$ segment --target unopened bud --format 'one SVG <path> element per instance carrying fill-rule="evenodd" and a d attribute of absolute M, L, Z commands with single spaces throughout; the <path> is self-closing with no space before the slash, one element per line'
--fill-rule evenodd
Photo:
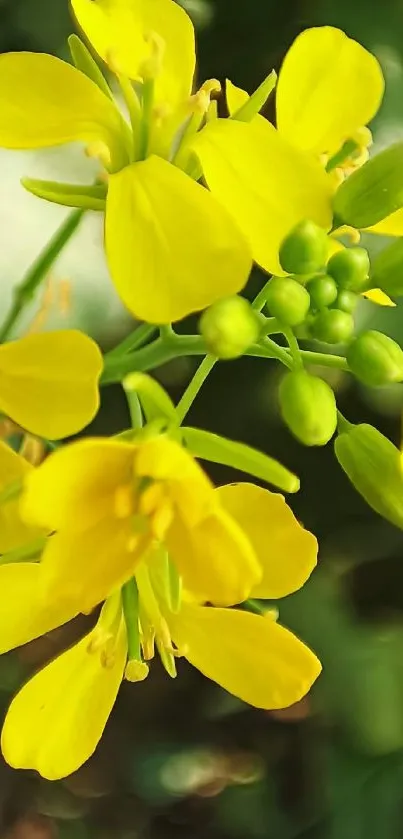
<path fill-rule="evenodd" d="M 200 319 L 199 330 L 205 341 L 210 352 L 219 358 L 229 360 L 240 356 L 258 339 L 260 331 L 259 317 L 246 299 L 239 296 L 233 296 L 218 301 L 205 311 Z"/>
<path fill-rule="evenodd" d="M 310 327 L 311 333 L 316 339 L 325 343 L 332 344 L 344 343 L 350 340 L 352 336 L 354 328 L 354 320 L 351 314 L 337 309 L 330 309 L 321 312 L 316 316 Z"/>
<path fill-rule="evenodd" d="M 317 272 L 325 265 L 328 251 L 328 239 L 325 231 L 313 222 L 308 219 L 299 223 L 284 240 L 280 248 L 279 257 L 282 268 L 289 274 L 309 274 Z"/>
<path fill-rule="evenodd" d="M 298 282 L 291 278 L 274 277 L 270 282 L 267 291 L 266 302 L 271 315 L 275 317 L 282 323 L 292 327 L 302 323 L 305 319 L 310 307 L 311 300 L 308 291 Z"/>
<path fill-rule="evenodd" d="M 355 488 L 362 496 L 372 509 L 396 526 L 403 529 L 403 476 L 401 454 L 393 444 L 375 428 L 366 424 L 361 424 L 353 426 L 339 435 L 335 442 L 335 454 L 340 465 Z"/>
<path fill-rule="evenodd" d="M 337 410 L 334 392 L 324 380 L 302 370 L 287 373 L 280 384 L 279 397 L 282 417 L 294 435 L 298 439 L 307 446 L 323 446 L 332 438 L 337 426 Z"/>
<path fill-rule="evenodd" d="M 321 309 L 331 305 L 336 300 L 338 292 L 337 286 L 335 281 L 331 276 L 324 274 L 310 280 L 307 284 L 306 289 L 309 293 L 311 301 L 312 308 Z"/>
<path fill-rule="evenodd" d="M 370 268 L 370 263 L 368 253 L 364 248 L 358 247 L 345 249 L 334 254 L 329 261 L 327 268 L 328 273 L 333 277 L 338 286 L 357 292 L 364 290 L 367 285 Z"/>
<path fill-rule="evenodd" d="M 348 349 L 347 360 L 352 373 L 365 384 L 369 386 L 380 386 L 403 381 L 403 351 L 397 343 L 387 336 L 375 330 L 370 330 L 363 333 L 354 340 Z"/>

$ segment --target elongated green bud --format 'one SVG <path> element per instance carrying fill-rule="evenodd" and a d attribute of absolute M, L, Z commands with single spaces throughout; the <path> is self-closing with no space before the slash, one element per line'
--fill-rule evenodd
<path fill-rule="evenodd" d="M 328 247 L 328 242 L 326 232 L 312 221 L 306 220 L 299 223 L 284 240 L 280 248 L 279 257 L 282 268 L 289 274 L 296 274 L 301 275 L 308 274 L 312 274 L 322 269 L 326 262 Z"/>
<path fill-rule="evenodd" d="M 387 294 L 393 296 L 399 296 L 403 295 L 403 238 L 398 238 L 395 242 L 380 252 L 373 262 L 371 276 L 371 286 L 382 289 Z"/>
<path fill-rule="evenodd" d="M 259 317 L 245 298 L 238 296 L 234 296 L 220 300 L 207 309 L 202 315 L 199 324 L 199 330 L 205 341 L 210 352 L 220 358 L 226 360 L 234 359 L 240 356 L 258 339 L 260 331 Z"/>
<path fill-rule="evenodd" d="M 360 229 L 372 226 L 403 206 L 403 142 L 399 142 L 372 158 L 347 178 L 338 189 L 335 195 L 333 203 L 335 215 L 341 223 Z"/>
<path fill-rule="evenodd" d="M 326 444 L 334 434 L 337 424 L 337 410 L 334 392 L 324 380 L 302 370 L 287 373 L 280 384 L 279 398 L 282 417 L 294 436 L 307 446 L 321 446 Z"/>
<path fill-rule="evenodd" d="M 352 373 L 365 384 L 371 386 L 380 386 L 403 381 L 403 351 L 397 343 L 384 334 L 374 330 L 370 330 L 363 333 L 354 340 L 348 349 L 347 360 Z"/>
<path fill-rule="evenodd" d="M 399 528 L 403 529 L 403 477 L 401 453 L 388 439 L 372 426 L 365 424 L 353 426 L 339 435 L 335 442 L 335 454 L 340 465 L 355 488 L 362 496 L 373 510 Z"/>

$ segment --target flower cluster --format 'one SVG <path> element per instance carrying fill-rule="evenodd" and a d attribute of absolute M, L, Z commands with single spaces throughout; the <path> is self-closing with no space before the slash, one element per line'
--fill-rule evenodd
<path fill-rule="evenodd" d="M 49 780 L 73 773 L 95 751 L 123 680 L 141 683 L 157 650 L 168 676 L 176 677 L 176 660 L 181 657 L 225 689 L 256 708 L 277 709 L 292 705 L 308 692 L 321 671 L 317 656 L 277 620 L 276 608 L 258 601 L 274 601 L 301 588 L 317 564 L 317 539 L 297 521 L 283 496 L 266 488 L 267 483 L 284 492 L 297 492 L 300 481 L 276 460 L 241 443 L 183 425 L 188 410 L 215 362 L 247 354 L 280 361 L 287 369 L 279 388 L 280 413 L 289 429 L 304 445 L 325 445 L 337 431 L 335 456 L 356 488 L 376 511 L 403 528 L 403 476 L 398 449 L 368 425 L 353 426 L 339 414 L 331 385 L 306 368 L 311 363 L 349 371 L 365 385 L 376 386 L 403 381 L 403 351 L 389 337 L 373 330 L 354 336 L 354 312 L 363 295 L 386 306 L 403 291 L 403 143 L 370 158 L 371 133 L 367 126 L 381 105 L 384 83 L 378 59 L 335 27 L 305 30 L 289 49 L 278 76 L 272 71 L 251 96 L 227 79 L 224 92 L 215 78 L 195 86 L 195 40 L 191 20 L 175 0 L 70 0 L 76 21 L 91 49 L 75 34 L 69 40 L 72 64 L 44 54 L 11 53 L 0 56 L 0 145 L 10 149 L 36 149 L 80 141 L 86 154 L 99 162 L 95 183 L 83 185 L 24 179 L 24 186 L 38 197 L 79 210 L 52 242 L 35 269 L 22 282 L 0 334 L 0 409 L 12 423 L 0 442 L 0 652 L 10 651 L 84 614 L 88 621 L 88 633 L 22 685 L 8 708 L 0 742 L 5 759 L 14 767 L 35 769 Z M 105 213 L 105 248 L 112 281 L 128 309 L 144 323 L 104 357 L 92 339 L 72 329 L 8 340 L 20 314 L 86 209 Z M 124 383 L 133 426 L 118 436 L 62 441 L 86 427 L 99 410 L 99 384 Z M 177 406 L 147 372 L 178 356 L 206 355 Z M 215 488 L 198 460 L 228 465 L 255 479 Z M 394 236 L 397 240 L 373 261 L 359 244 L 362 230 Z M 241 295 L 254 262 L 270 276 L 252 303 Z M 202 312 L 197 335 L 176 334 L 171 324 L 194 312 Z M 346 345 L 344 356 L 301 349 L 303 339 Z M 275 90 L 276 126 L 259 113 Z M 34 465 L 27 456 L 32 434 L 41 439 L 40 461 Z"/>

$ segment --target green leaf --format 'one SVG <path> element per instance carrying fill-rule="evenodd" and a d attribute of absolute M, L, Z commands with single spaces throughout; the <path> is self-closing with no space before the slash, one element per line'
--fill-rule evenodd
<path fill-rule="evenodd" d="M 123 386 L 130 404 L 131 397 L 134 395 L 139 401 L 147 422 L 150 423 L 156 420 L 164 419 L 170 424 L 178 425 L 178 419 L 175 407 L 171 399 L 161 385 L 154 379 L 148 375 L 140 372 L 136 372 L 128 375 L 123 381 Z"/>
<path fill-rule="evenodd" d="M 105 211 L 105 202 L 107 191 L 106 185 L 102 184 L 85 185 L 62 183 L 51 181 L 27 178 L 22 178 L 21 183 L 26 190 L 38 197 L 60 205 L 88 210 L 101 211 Z"/>
<path fill-rule="evenodd" d="M 333 203 L 335 215 L 340 223 L 350 225 L 356 228 L 360 229 L 372 226 L 403 206 L 403 142 L 399 142 L 372 158 L 346 179 L 336 192 Z"/>
<path fill-rule="evenodd" d="M 376 287 L 382 289 L 386 293 L 393 296 L 398 296 L 403 295 L 403 238 L 398 238 L 393 244 L 382 250 L 372 263 L 371 280 L 372 287 Z"/>
<path fill-rule="evenodd" d="M 187 427 L 182 429 L 183 438 L 193 455 L 204 460 L 232 467 L 271 484 L 284 491 L 292 493 L 297 492 L 300 486 L 299 479 L 277 461 L 263 453 L 256 450 L 243 443 L 232 441 L 207 431 L 194 428 Z"/>

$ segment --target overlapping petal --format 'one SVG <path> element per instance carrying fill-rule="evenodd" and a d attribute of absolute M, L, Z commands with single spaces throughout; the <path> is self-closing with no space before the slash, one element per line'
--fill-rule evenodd
<path fill-rule="evenodd" d="M 316 564 L 318 547 L 316 538 L 299 524 L 282 495 L 268 491 L 250 483 L 241 483 L 224 486 L 216 490 L 222 505 L 240 526 L 252 545 L 263 571 L 263 577 L 253 588 L 249 596 L 257 598 L 280 598 L 298 590 L 307 580 Z"/>
<path fill-rule="evenodd" d="M 0 584 L 1 598 L 0 621 L 0 654 L 7 652 L 45 634 L 75 617 L 77 610 L 66 605 L 43 599 L 42 584 L 42 573 L 40 563 L 23 563 L 0 565 Z"/>
<path fill-rule="evenodd" d="M 143 320 L 153 323 L 166 323 L 178 320 L 191 313 L 202 309 L 222 297 L 240 291 L 247 281 L 251 267 L 251 257 L 248 245 L 230 213 L 203 188 L 180 170 L 161 158 L 152 156 L 145 161 L 133 165 L 110 177 L 106 213 L 106 248 L 109 265 L 116 288 L 129 310 Z"/>
<path fill-rule="evenodd" d="M 103 60 L 119 72 L 135 80 L 141 78 L 141 65 L 148 59 L 152 45 L 150 41 L 155 33 L 162 40 L 161 71 L 156 78 L 156 100 L 175 107 L 190 95 L 195 67 L 195 48 L 193 27 L 190 19 L 184 10 L 174 0 L 71 0 L 73 10 L 79 24 L 89 41 Z"/>
<path fill-rule="evenodd" d="M 336 152 L 357 129 L 368 124 L 379 108 L 384 90 L 384 82 L 381 68 L 376 58 L 363 47 L 340 30 L 329 26 L 307 29 L 298 36 L 285 57 L 279 76 L 277 91 L 277 127 L 282 136 L 301 149 L 319 154 L 331 154 Z"/>
<path fill-rule="evenodd" d="M 248 238 L 255 261 L 268 271 L 277 274 L 283 274 L 278 257 L 279 247 L 284 238 L 299 221 L 308 218 L 314 221 L 325 229 L 330 229 L 332 218 L 331 200 L 332 188 L 330 180 L 319 164 L 284 140 L 273 126 L 263 120 L 254 121 L 250 124 L 229 120 L 218 119 L 208 124 L 195 138 L 193 146 L 199 159 L 208 185 L 213 194 L 229 212 Z"/>
<path fill-rule="evenodd" d="M 99 402 L 98 382 L 102 367 L 102 356 L 96 344 L 84 334 L 74 330 L 67 330 L 28 336 L 22 339 L 4 344 L 0 348 L 0 410 L 24 428 L 33 433 L 52 439 L 58 439 L 78 432 L 92 420 L 98 410 Z"/>
<path fill-rule="evenodd" d="M 8 53 L 0 56 L 0 145 L 7 148 L 20 149 L 41 148 L 80 140 L 88 142 L 102 141 L 112 150 L 120 143 L 122 117 L 111 100 L 87 77 L 72 66 L 51 55 L 26 52 L 22 53 Z"/>
<path fill-rule="evenodd" d="M 26 543 L 31 542 L 43 533 L 39 528 L 27 524 L 21 520 L 18 494 L 13 498 L 0 504 L 0 553 L 5 553 Z M 13 485 L 23 481 L 33 468 L 26 460 L 15 452 L 1 440 L 0 442 L 0 493 Z"/>
<path fill-rule="evenodd" d="M 8 763 L 15 768 L 35 769 L 48 780 L 56 780 L 74 772 L 92 755 L 100 739 L 113 706 L 123 677 L 127 653 L 127 643 L 125 626 L 122 619 L 113 656 L 103 666 L 101 655 L 88 651 L 96 629 L 67 651 L 58 657 L 28 681 L 11 702 L 2 731 L 1 744 L 3 754 Z"/>
<path fill-rule="evenodd" d="M 173 638 L 178 647 L 183 650 L 187 660 L 207 677 L 244 701 L 258 708 L 269 709 L 284 708 L 300 700 L 308 691 L 320 673 L 321 665 L 316 656 L 290 632 L 267 616 L 257 616 L 245 611 L 203 607 L 191 604 L 184 604 L 180 612 L 169 619 Z"/>
<path fill-rule="evenodd" d="M 184 586 L 201 601 L 208 601 L 224 606 L 240 603 L 248 597 L 251 590 L 261 577 L 262 571 L 249 540 L 237 523 L 223 510 L 219 509 L 207 517 L 195 527 L 187 529 L 180 517 L 176 517 L 166 537 L 166 544 L 171 557 L 183 578 Z"/>
<path fill-rule="evenodd" d="M 399 209 L 372 227 L 368 228 L 368 232 L 386 236 L 398 237 L 403 236 L 403 209 Z"/>

